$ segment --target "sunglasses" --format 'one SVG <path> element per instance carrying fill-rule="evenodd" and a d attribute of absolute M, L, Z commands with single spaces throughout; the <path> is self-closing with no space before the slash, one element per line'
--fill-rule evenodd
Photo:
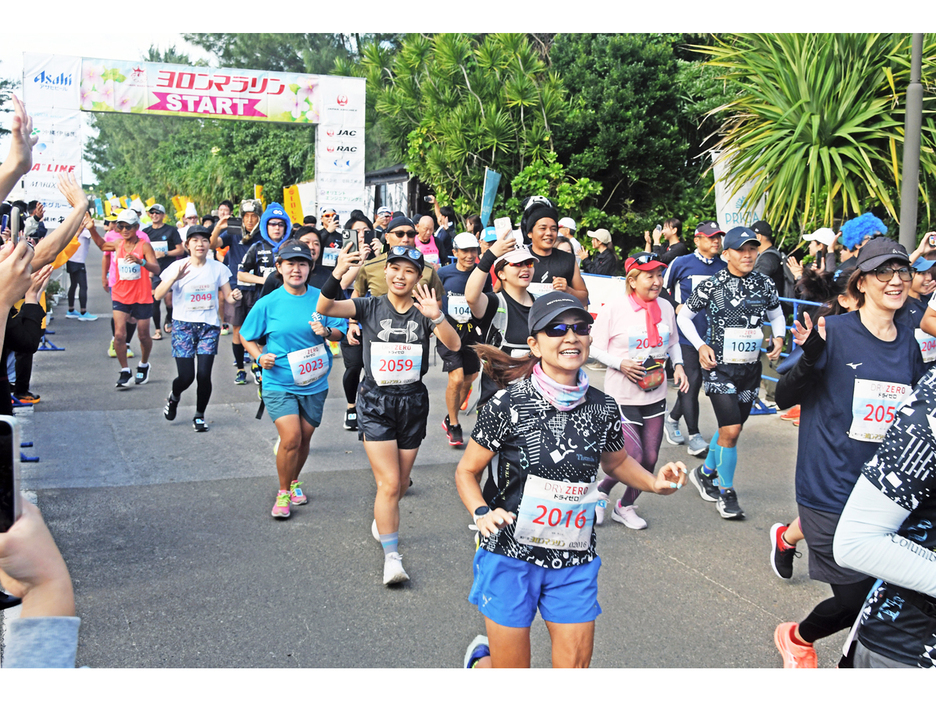
<path fill-rule="evenodd" d="M 393 230 L 387 233 L 393 234 L 399 237 L 415 238 L 417 234 L 415 230 L 409 229 L 411 230 Z"/>
<path fill-rule="evenodd" d="M 634 261 L 636 265 L 644 265 L 650 262 L 659 260 L 659 256 L 655 253 L 645 252 L 633 257 Z"/>
<path fill-rule="evenodd" d="M 122 223 L 117 223 L 116 228 L 119 230 L 129 230 L 133 229 L 136 225 L 129 224 L 120 222 Z"/>
<path fill-rule="evenodd" d="M 395 246 L 390 249 L 390 253 L 395 256 L 405 256 L 416 262 L 421 262 L 423 258 L 423 254 L 417 249 L 401 246 Z"/>
<path fill-rule="evenodd" d="M 557 338 L 565 336 L 570 328 L 577 336 L 586 336 L 590 335 L 592 324 L 583 322 L 573 324 L 557 323 L 548 325 L 539 331 L 546 334 L 548 337 Z"/>
<path fill-rule="evenodd" d="M 286 224 L 283 222 L 279 220 L 274 220 L 276 221 L 269 221 L 267 227 L 280 227 L 285 228 Z"/>
<path fill-rule="evenodd" d="M 894 268 L 886 265 L 884 265 L 872 270 L 879 282 L 888 283 L 892 280 L 895 273 L 898 275 L 900 280 L 904 282 L 912 281 L 913 271 L 907 267 Z"/>
<path fill-rule="evenodd" d="M 529 260 L 521 262 L 509 262 L 505 264 L 508 266 L 514 268 L 526 268 L 535 266 L 535 261 Z"/>

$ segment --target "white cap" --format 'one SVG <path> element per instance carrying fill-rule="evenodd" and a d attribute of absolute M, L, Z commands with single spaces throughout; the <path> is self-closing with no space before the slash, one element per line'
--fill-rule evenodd
<path fill-rule="evenodd" d="M 120 222 L 133 225 L 135 224 L 139 224 L 140 220 L 137 214 L 134 210 L 128 208 L 120 212 L 117 218 L 117 222 Z"/>
<path fill-rule="evenodd" d="M 476 249 L 480 248 L 480 245 L 477 239 L 472 233 L 466 232 L 462 232 L 454 237 L 453 242 L 453 248 L 462 250 L 475 248 Z"/>
<path fill-rule="evenodd" d="M 185 217 L 196 217 L 198 216 L 194 202 L 187 202 L 185 210 Z"/>
<path fill-rule="evenodd" d="M 802 236 L 805 241 L 812 241 L 816 240 L 826 246 L 832 246 L 836 238 L 836 234 L 831 228 L 823 227 L 810 234 Z"/>
<path fill-rule="evenodd" d="M 557 224 L 558 227 L 561 228 L 565 227 L 570 229 L 572 231 L 576 231 L 577 227 L 575 222 L 572 218 L 564 217 L 559 220 Z"/>
<path fill-rule="evenodd" d="M 139 198 L 135 198 L 130 204 L 130 208 L 140 213 L 144 212 L 147 209 L 144 204 Z"/>

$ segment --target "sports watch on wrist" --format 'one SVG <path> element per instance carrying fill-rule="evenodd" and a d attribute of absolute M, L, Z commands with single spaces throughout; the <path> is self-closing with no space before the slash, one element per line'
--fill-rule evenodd
<path fill-rule="evenodd" d="M 484 505 L 476 509 L 473 516 L 474 523 L 477 524 L 478 520 L 483 516 L 491 512 L 490 507 Z"/>

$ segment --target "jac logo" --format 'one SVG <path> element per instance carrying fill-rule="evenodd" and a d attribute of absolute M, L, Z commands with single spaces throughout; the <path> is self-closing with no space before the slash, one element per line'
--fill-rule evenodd
<path fill-rule="evenodd" d="M 69 74 L 64 72 L 56 76 L 49 74 L 42 70 L 34 79 L 34 82 L 44 86 L 52 86 L 60 88 L 68 87 L 72 85 L 72 76 Z"/>
<path fill-rule="evenodd" d="M 356 130 L 340 130 L 336 133 L 338 137 L 356 137 Z M 334 132 L 329 132 L 329 136 L 335 136 Z"/>
<path fill-rule="evenodd" d="M 348 104 L 348 97 L 345 95 L 341 95 L 337 96 L 336 101 L 339 106 L 344 106 Z"/>
<path fill-rule="evenodd" d="M 337 146 L 336 150 L 340 152 L 348 152 L 353 153 L 357 151 L 357 147 L 353 146 Z M 329 149 L 330 151 L 335 149 Z"/>

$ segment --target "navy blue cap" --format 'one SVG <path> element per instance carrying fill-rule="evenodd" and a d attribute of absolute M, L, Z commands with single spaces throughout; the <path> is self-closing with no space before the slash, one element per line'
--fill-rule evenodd
<path fill-rule="evenodd" d="M 739 249 L 749 242 L 759 243 L 755 232 L 746 227 L 740 226 L 729 230 L 724 238 L 723 249 Z"/>

